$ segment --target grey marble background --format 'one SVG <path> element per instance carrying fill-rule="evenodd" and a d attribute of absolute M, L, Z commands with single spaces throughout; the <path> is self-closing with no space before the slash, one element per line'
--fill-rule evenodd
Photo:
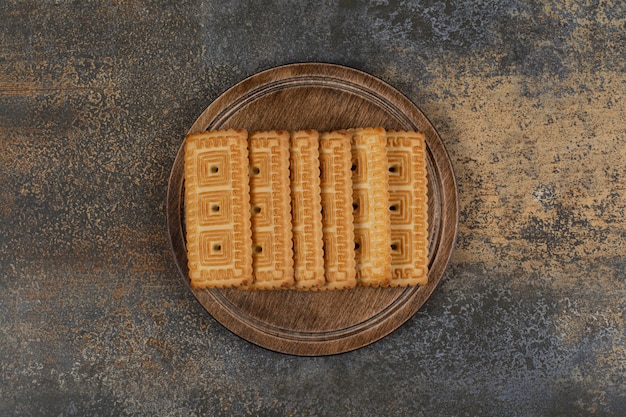
<path fill-rule="evenodd" d="M 4 1 L 0 5 L 0 415 L 327 416 L 625 416 L 626 410 L 626 5 L 620 1 L 329 1 L 208 1 Z M 461 211 L 457 247 L 445 276 L 425 306 L 399 330 L 371 346 L 335 357 L 302 358 L 266 351 L 233 335 L 208 315 L 181 282 L 168 247 L 165 224 L 165 197 L 170 167 L 186 130 L 213 99 L 243 78 L 276 65 L 305 61 L 334 62 L 367 71 L 401 90 L 427 114 L 440 133 L 452 159 L 458 183 Z"/>

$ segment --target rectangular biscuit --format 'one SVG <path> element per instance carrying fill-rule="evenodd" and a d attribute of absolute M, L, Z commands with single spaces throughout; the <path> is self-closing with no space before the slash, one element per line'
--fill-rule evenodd
<path fill-rule="evenodd" d="M 364 286 L 387 286 L 391 278 L 390 218 L 388 185 L 389 177 L 386 144 L 386 131 L 382 128 L 370 128 L 350 129 L 352 148 L 352 169 L 355 246 L 356 252 L 356 272 L 358 284 Z"/>
<path fill-rule="evenodd" d="M 286 131 L 269 131 L 267 132 L 255 132 L 250 135 L 248 145 L 250 164 L 250 193 L 253 258 L 253 281 L 248 289 L 269 289 L 290 287 L 294 283 L 293 266 L 293 251 L 289 162 L 290 134 Z"/>
<path fill-rule="evenodd" d="M 314 130 L 292 132 L 290 140 L 290 163 L 292 219 L 294 262 L 294 274 L 295 282 L 292 288 L 299 289 L 305 289 L 320 285 L 325 282 L 324 273 L 322 228 L 319 147 L 319 133 Z"/>
<path fill-rule="evenodd" d="M 247 134 L 246 130 L 225 130 L 191 134 L 186 137 L 184 166 L 185 180 L 185 223 L 190 284 L 193 289 L 236 287 L 251 283 L 252 263 L 252 251 L 251 244 L 248 163 Z"/>
<path fill-rule="evenodd" d="M 389 183 L 391 222 L 392 275 L 391 286 L 402 286 L 425 285 L 428 281 L 428 226 L 426 153 L 425 138 L 423 132 L 399 131 L 389 131 L 387 135 L 387 148 L 389 164 Z"/>
<path fill-rule="evenodd" d="M 328 290 L 352 288 L 356 285 L 353 214 L 352 207 L 351 153 L 350 136 L 344 132 L 321 133 L 319 150 L 321 182 L 322 218 L 324 254 L 325 283 L 321 286 L 312 289 Z"/>

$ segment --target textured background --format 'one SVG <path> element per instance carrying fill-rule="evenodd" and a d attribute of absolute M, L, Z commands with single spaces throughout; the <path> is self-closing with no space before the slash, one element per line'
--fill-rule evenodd
<path fill-rule="evenodd" d="M 207 2 L 3 1 L 0 9 L 0 415 L 292 415 L 625 416 L 626 410 L 626 9 L 622 1 L 376 1 L 366 4 L 348 1 Z M 461 203 L 458 245 L 441 285 L 417 315 L 389 337 L 358 351 L 331 357 L 299 358 L 263 350 L 231 334 L 206 313 L 179 279 L 166 239 L 164 204 L 169 170 L 184 134 L 203 109 L 225 89 L 259 70 L 300 61 L 322 61 L 347 65 L 376 75 L 402 91 L 426 113 L 440 133 L 453 161 Z"/>

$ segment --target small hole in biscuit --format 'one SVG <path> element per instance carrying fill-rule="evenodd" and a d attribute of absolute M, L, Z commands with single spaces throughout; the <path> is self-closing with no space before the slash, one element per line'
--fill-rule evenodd
<path fill-rule="evenodd" d="M 261 211 L 261 207 L 257 206 L 254 206 L 253 209 L 253 213 L 255 214 L 259 214 Z"/>
<path fill-rule="evenodd" d="M 256 246 L 254 250 L 256 254 L 257 253 L 261 253 L 263 249 L 262 248 L 261 246 Z"/>
<path fill-rule="evenodd" d="M 393 173 L 397 171 L 397 167 L 396 166 L 393 166 L 389 167 L 389 172 L 392 172 Z"/>
<path fill-rule="evenodd" d="M 392 205 L 388 208 L 392 211 L 396 211 L 397 210 L 397 206 L 396 205 Z"/>
<path fill-rule="evenodd" d="M 399 248 L 398 247 L 396 244 L 391 244 L 391 250 L 395 251 Z"/>
<path fill-rule="evenodd" d="M 218 205 L 213 205 L 211 209 L 212 209 L 213 212 L 219 212 L 220 210 L 220 206 Z"/>
<path fill-rule="evenodd" d="M 252 167 L 252 171 L 253 175 L 259 175 L 260 173 L 260 169 L 257 167 Z"/>
<path fill-rule="evenodd" d="M 357 242 L 355 242 L 355 250 L 361 249 L 360 248 L 360 244 Z"/>
<path fill-rule="evenodd" d="M 352 172 L 353 171 L 356 171 L 356 167 L 357 168 L 355 164 L 354 163 L 351 167 Z"/>
<path fill-rule="evenodd" d="M 358 209 L 358 204 L 352 204 L 352 206 L 354 210 Z"/>
<path fill-rule="evenodd" d="M 214 250 L 217 251 L 221 251 L 221 245 L 219 244 L 215 244 L 213 247 Z"/>
<path fill-rule="evenodd" d="M 220 170 L 219 169 L 217 166 L 213 166 L 210 168 L 210 172 L 212 173 L 216 173 Z"/>

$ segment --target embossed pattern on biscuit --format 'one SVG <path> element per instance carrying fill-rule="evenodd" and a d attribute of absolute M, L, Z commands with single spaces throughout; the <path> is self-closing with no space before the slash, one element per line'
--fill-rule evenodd
<path fill-rule="evenodd" d="M 253 132 L 249 138 L 251 223 L 252 227 L 253 279 L 250 289 L 269 289 L 290 287 L 294 282 L 290 180 L 289 167 L 290 134 L 286 131 Z"/>
<path fill-rule="evenodd" d="M 249 192 L 247 134 L 246 130 L 225 130 L 221 131 L 204 132 L 188 135 L 185 142 L 185 213 L 187 248 L 190 282 L 191 288 L 223 288 L 244 285 L 251 283 L 252 261 Z"/>
<path fill-rule="evenodd" d="M 386 131 L 381 128 L 348 129 L 352 142 L 352 168 L 354 223 L 356 258 L 356 273 L 358 284 L 365 286 L 388 286 L 391 276 L 390 220 L 388 182 L 389 178 L 386 144 Z"/>
<path fill-rule="evenodd" d="M 294 274 L 295 282 L 292 288 L 297 289 L 305 289 L 323 284 L 325 280 L 324 276 L 322 226 L 321 201 L 319 149 L 319 133 L 314 130 L 292 132 L 290 140 L 290 163 L 291 193 L 294 252 Z"/>
<path fill-rule="evenodd" d="M 389 165 L 389 182 L 391 225 L 392 275 L 391 286 L 402 286 L 425 285 L 428 281 L 428 228 L 426 150 L 424 134 L 420 132 L 391 131 L 387 133 L 387 146 Z"/>
<path fill-rule="evenodd" d="M 350 136 L 344 132 L 321 133 L 319 151 L 321 179 L 322 224 L 323 232 L 325 282 L 322 286 L 311 289 L 327 290 L 353 288 L 356 284 L 355 265 L 354 232 L 352 205 L 351 152 Z"/>

